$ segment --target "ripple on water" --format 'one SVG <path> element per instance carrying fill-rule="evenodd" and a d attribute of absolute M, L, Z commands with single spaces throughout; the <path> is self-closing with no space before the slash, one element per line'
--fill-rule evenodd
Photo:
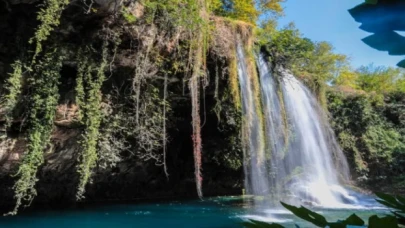
<path fill-rule="evenodd" d="M 142 215 L 150 215 L 153 213 L 150 211 L 133 211 L 131 212 L 126 212 L 127 215 L 144 216 Z"/>

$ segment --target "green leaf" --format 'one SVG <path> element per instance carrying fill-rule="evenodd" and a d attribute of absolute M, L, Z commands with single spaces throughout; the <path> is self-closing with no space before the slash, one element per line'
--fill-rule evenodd
<path fill-rule="evenodd" d="M 395 197 L 392 195 L 387 194 L 378 192 L 376 193 L 375 193 L 377 197 L 378 197 L 383 200 L 392 204 L 396 204 L 397 202 L 396 197 Z"/>
<path fill-rule="evenodd" d="M 394 31 L 380 31 L 361 40 L 365 43 L 371 47 L 376 49 L 380 51 L 388 51 L 389 55 L 405 55 L 405 38 Z"/>
<path fill-rule="evenodd" d="M 360 218 L 357 215 L 353 214 L 346 219 L 346 220 L 334 223 L 330 223 L 327 225 L 331 228 L 345 228 L 349 225 L 356 226 L 364 226 L 365 222 Z"/>
<path fill-rule="evenodd" d="M 361 24 L 360 29 L 372 33 L 391 31 L 405 31 L 405 22 L 403 19 L 403 13 L 405 9 L 405 1 L 401 0 L 388 0 L 389 2 L 384 1 L 380 1 L 376 4 L 370 4 L 364 3 L 360 4 L 353 8 L 348 11 L 354 19 Z"/>
<path fill-rule="evenodd" d="M 377 4 L 378 2 L 378 0 L 366 0 L 365 2 L 368 4 Z"/>
<path fill-rule="evenodd" d="M 301 206 L 300 208 L 281 202 L 281 203 L 285 208 L 289 210 L 294 214 L 299 217 L 319 227 L 324 227 L 328 225 L 328 223 L 326 219 L 321 215 L 306 208 Z"/>
<path fill-rule="evenodd" d="M 278 224 L 272 223 L 272 224 L 260 221 L 254 220 L 250 220 L 250 222 L 243 222 L 242 225 L 248 228 L 284 228 L 284 226 Z"/>
<path fill-rule="evenodd" d="M 397 200 L 401 203 L 405 205 L 405 198 L 403 197 L 398 195 L 397 197 L 396 195 Z M 403 60 L 400 62 L 405 61 L 405 59 Z"/>
<path fill-rule="evenodd" d="M 369 228 L 398 228 L 398 223 L 397 219 L 393 216 L 387 216 L 380 218 L 378 216 L 374 215 L 369 218 Z"/>
<path fill-rule="evenodd" d="M 396 217 L 398 221 L 399 224 L 404 225 L 405 225 L 405 216 L 403 216 L 403 215 L 396 212 L 392 212 Z"/>
<path fill-rule="evenodd" d="M 328 226 L 330 228 L 346 228 L 346 224 L 338 222 L 336 223 L 329 223 Z"/>
<path fill-rule="evenodd" d="M 355 214 L 353 214 L 347 218 L 343 223 L 347 225 L 350 225 L 363 226 L 365 223 L 362 219 Z"/>
<path fill-rule="evenodd" d="M 376 196 L 380 199 L 376 199 L 378 202 L 390 208 L 396 209 L 402 211 L 400 212 L 405 212 L 405 204 L 403 204 L 400 200 L 404 201 L 403 200 L 403 198 L 398 198 L 394 196 L 382 193 L 376 193 Z"/>
<path fill-rule="evenodd" d="M 405 59 L 403 60 L 398 63 L 397 64 L 398 67 L 405 68 Z"/>

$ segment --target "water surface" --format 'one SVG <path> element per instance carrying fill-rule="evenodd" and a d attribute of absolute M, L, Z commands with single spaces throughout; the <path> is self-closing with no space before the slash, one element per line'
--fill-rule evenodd
<path fill-rule="evenodd" d="M 242 227 L 241 222 L 248 219 L 253 219 L 271 222 L 279 222 L 288 227 L 294 227 L 294 223 L 298 224 L 302 227 L 314 227 L 309 224 L 297 218 L 281 208 L 272 208 L 264 206 L 254 206 L 252 198 L 234 197 L 215 197 L 213 198 L 208 198 L 203 201 L 198 200 L 178 201 L 174 201 L 159 203 L 129 204 L 122 204 L 98 206 L 94 206 L 83 209 L 48 211 L 39 211 L 24 213 L 14 217 L 4 217 L 0 218 L 0 227 L 15 228 L 52 228 L 56 227 L 65 228 L 98 228 L 117 227 L 128 228 L 135 227 L 140 228 L 185 227 L 206 228 L 211 227 L 215 228 L 238 227 Z M 324 215 L 330 221 L 335 221 L 349 216 L 350 214 L 355 213 L 361 217 L 366 218 L 373 214 L 385 214 L 389 212 L 377 206 L 371 207 L 365 208 L 337 209 L 317 208 L 314 210 Z"/>

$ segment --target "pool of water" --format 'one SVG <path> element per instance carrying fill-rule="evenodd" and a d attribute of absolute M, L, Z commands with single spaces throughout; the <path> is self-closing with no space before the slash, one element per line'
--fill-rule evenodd
<path fill-rule="evenodd" d="M 0 227 L 15 228 L 52 228 L 56 227 L 65 228 L 102 228 L 119 227 L 126 228 L 135 227 L 140 228 L 185 227 L 206 228 L 211 227 L 215 228 L 238 227 L 242 227 L 241 222 L 248 219 L 253 219 L 270 222 L 278 222 L 287 227 L 294 227 L 294 224 L 298 224 L 302 227 L 314 227 L 304 221 L 297 218 L 281 208 L 267 206 L 263 203 L 255 206 L 252 199 L 247 197 L 215 197 L 202 200 L 174 201 L 156 203 L 134 204 L 122 204 L 98 206 L 92 206 L 84 209 L 43 211 L 37 211 L 26 213 L 13 217 L 0 217 Z M 388 214 L 387 210 L 377 205 L 353 208 L 338 209 L 318 208 L 312 209 L 322 214 L 330 221 L 334 221 L 345 218 L 354 213 L 363 218 L 367 218 L 373 214 Z"/>

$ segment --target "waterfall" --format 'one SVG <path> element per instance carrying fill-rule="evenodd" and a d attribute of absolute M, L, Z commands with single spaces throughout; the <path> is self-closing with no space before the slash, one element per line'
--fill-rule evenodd
<path fill-rule="evenodd" d="M 242 102 L 243 120 L 242 128 L 243 142 L 246 146 L 244 149 L 245 159 L 244 163 L 245 171 L 245 185 L 248 194 L 259 195 L 267 194 L 269 186 L 267 175 L 267 166 L 263 164 L 265 155 L 264 146 L 263 126 L 261 123 L 258 106 L 259 106 L 260 99 L 255 99 L 255 94 L 253 89 L 252 80 L 253 75 L 249 75 L 246 60 L 242 46 L 239 44 L 237 47 L 238 74 L 241 91 Z"/>
<path fill-rule="evenodd" d="M 348 194 L 346 190 L 340 186 L 338 174 L 340 174 L 341 179 L 347 179 L 349 175 L 346 159 L 338 146 L 331 130 L 314 95 L 299 81 L 292 75 L 285 71 L 281 70 L 281 82 L 285 108 L 288 118 L 288 125 L 293 138 L 289 143 L 285 158 L 280 161 L 284 164 L 279 167 L 274 167 L 274 172 L 278 172 L 281 168 L 281 173 L 289 175 L 296 175 L 290 177 L 291 181 L 285 185 L 296 196 L 300 199 L 308 200 L 312 203 L 324 206 L 337 207 L 347 203 L 354 203 L 356 200 Z M 281 182 L 280 176 L 276 181 Z M 264 86 L 263 89 L 268 88 Z"/>
<path fill-rule="evenodd" d="M 262 103 L 264 118 L 264 130 L 259 126 L 260 122 L 256 106 L 250 78 L 248 73 L 242 48 L 239 45 L 237 49 L 239 78 L 241 90 L 245 128 L 248 132 L 243 135 L 247 138 L 247 145 L 245 149 L 245 183 L 248 194 L 266 196 L 277 200 L 282 200 L 293 203 L 314 205 L 330 207 L 340 207 L 357 202 L 355 197 L 351 196 L 347 190 L 340 185 L 340 181 L 347 181 L 349 176 L 348 166 L 345 158 L 337 143 L 323 111 L 312 92 L 289 72 L 279 68 L 277 78 L 273 75 L 268 64 L 261 54 L 256 58 L 260 77 Z M 260 137 L 264 132 L 264 138 Z"/>

